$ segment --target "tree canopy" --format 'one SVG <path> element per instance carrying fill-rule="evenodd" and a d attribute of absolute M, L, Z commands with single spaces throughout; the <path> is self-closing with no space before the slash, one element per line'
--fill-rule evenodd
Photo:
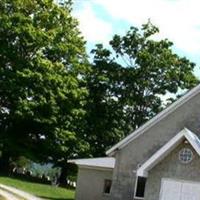
<path fill-rule="evenodd" d="M 1 160 L 6 168 L 8 160 L 13 159 L 18 156 L 24 156 L 36 161 L 60 163 L 65 162 L 67 158 L 75 157 L 88 149 L 88 145 L 82 138 L 82 119 L 85 113 L 84 109 L 85 99 L 88 93 L 85 84 L 85 76 L 88 71 L 87 57 L 85 51 L 85 43 L 77 27 L 78 23 L 71 15 L 71 2 L 67 1 L 61 5 L 55 4 L 53 0 L 1 0 L 0 3 L 0 149 L 2 153 Z"/>
<path fill-rule="evenodd" d="M 178 56 L 172 49 L 173 43 L 166 39 L 160 40 L 152 39 L 160 30 L 149 22 L 143 25 L 141 29 L 132 26 L 129 31 L 123 36 L 115 35 L 111 41 L 109 48 L 104 48 L 102 44 L 98 44 L 92 52 L 94 56 L 92 67 L 92 72 L 88 79 L 89 99 L 87 103 L 87 122 L 88 128 L 87 130 L 89 142 L 95 144 L 92 151 L 94 155 L 103 155 L 106 149 L 134 130 L 156 114 L 164 108 L 163 96 L 170 93 L 175 94 L 181 89 L 188 89 L 196 85 L 198 81 L 194 75 L 193 71 L 195 64 L 189 61 L 187 58 Z"/>
<path fill-rule="evenodd" d="M 51 0 L 0 0 L 0 150 L 1 154 L 0 161 L 0 168 L 8 169 L 9 162 L 16 161 L 19 157 L 28 158 L 34 161 L 43 162 L 51 162 L 67 171 L 67 159 L 79 157 L 88 154 L 92 156 L 102 156 L 108 148 L 159 112 L 164 107 L 163 96 L 169 93 L 176 94 L 181 89 L 188 89 L 196 85 L 198 81 L 193 73 L 195 64 L 173 52 L 172 48 L 173 44 L 168 39 L 158 40 L 153 39 L 159 30 L 149 22 L 140 29 L 133 27 L 123 36 L 115 35 L 111 41 L 109 48 L 104 48 L 102 44 L 97 44 L 93 52 L 93 63 L 88 63 L 85 47 L 85 42 L 78 28 L 78 22 L 72 15 L 72 5 L 70 0 L 62 1 L 62 5 Z M 61 173 L 61 177 L 65 177 L 66 174 Z"/>

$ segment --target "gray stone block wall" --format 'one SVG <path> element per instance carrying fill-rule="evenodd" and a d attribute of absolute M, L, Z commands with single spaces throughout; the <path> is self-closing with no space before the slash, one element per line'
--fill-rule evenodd
<path fill-rule="evenodd" d="M 160 191 L 161 187 L 161 182 L 163 178 L 188 181 L 200 182 L 200 158 L 196 151 L 192 148 L 190 144 L 185 144 L 183 143 L 180 145 L 162 161 L 151 170 L 150 170 L 146 185 L 145 192 L 145 200 L 159 200 Z M 194 157 L 191 163 L 185 164 L 181 163 L 179 159 L 179 154 L 180 150 L 185 147 L 189 147 L 192 151 L 193 150 Z"/>
<path fill-rule="evenodd" d="M 112 179 L 112 170 L 100 170 L 92 168 L 85 168 L 79 167 L 78 177 L 76 190 L 76 194 L 75 199 L 78 200 L 108 200 L 110 197 L 110 195 L 106 194 L 104 194 L 104 180 L 107 179 Z"/>
<path fill-rule="evenodd" d="M 200 135 L 200 94 L 198 94 L 189 101 L 180 107 L 165 118 L 152 127 L 122 149 L 117 152 L 115 156 L 116 158 L 116 163 L 115 168 L 113 174 L 113 187 L 112 187 L 110 200 L 133 200 L 134 194 L 134 185 L 136 176 L 135 175 L 135 170 L 137 170 L 138 165 L 143 163 L 151 156 L 160 148 L 179 132 L 185 127 L 186 127 L 198 135 Z"/>

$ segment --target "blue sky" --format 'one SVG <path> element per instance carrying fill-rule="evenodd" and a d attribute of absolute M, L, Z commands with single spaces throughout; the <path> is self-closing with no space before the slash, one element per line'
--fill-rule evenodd
<path fill-rule="evenodd" d="M 73 12 L 74 16 L 78 18 L 80 25 L 79 25 L 83 35 L 87 41 L 87 47 L 88 51 L 93 48 L 96 43 L 103 43 L 104 45 L 108 45 L 108 43 L 114 34 L 118 34 L 123 35 L 129 28 L 131 26 L 141 27 L 142 24 L 147 22 L 149 18 L 152 23 L 159 27 L 160 31 L 156 38 L 167 38 L 174 43 L 174 51 L 181 56 L 185 56 L 198 65 L 195 70 L 195 74 L 200 78 L 200 22 L 200 0 L 74 0 L 74 10 Z"/>

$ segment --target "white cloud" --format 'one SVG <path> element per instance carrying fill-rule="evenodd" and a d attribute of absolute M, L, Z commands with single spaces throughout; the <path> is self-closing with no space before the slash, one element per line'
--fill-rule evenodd
<path fill-rule="evenodd" d="M 187 53 L 200 53 L 200 14 L 199 10 L 200 6 L 200 0 L 94 0 L 98 5 L 103 6 L 114 19 L 122 19 L 128 21 L 131 25 L 139 26 L 144 23 L 150 18 L 153 24 L 157 25 L 160 29 L 160 36 L 165 37 L 173 41 L 176 47 Z"/>
<path fill-rule="evenodd" d="M 82 8 L 77 10 L 74 12 L 74 16 L 78 18 L 79 22 L 79 27 L 87 41 L 94 43 L 107 43 L 111 37 L 113 31 L 112 29 L 112 25 L 109 23 L 97 17 L 91 3 L 87 2 L 85 3 L 84 3 Z"/>

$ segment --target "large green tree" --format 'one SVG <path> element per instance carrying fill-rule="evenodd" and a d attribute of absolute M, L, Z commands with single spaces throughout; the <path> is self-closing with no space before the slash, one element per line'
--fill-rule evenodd
<path fill-rule="evenodd" d="M 76 157 L 87 150 L 88 146 L 82 137 L 82 119 L 85 113 L 83 108 L 87 94 L 87 90 L 85 87 L 85 76 L 88 70 L 85 51 L 85 43 L 77 27 L 77 21 L 71 16 L 71 1 L 66 1 L 61 5 L 55 4 L 53 0 L 1 0 L 0 3 L 0 149 L 2 153 L 0 167 L 6 169 L 10 160 L 20 156 L 24 156 L 36 161 L 48 162 L 51 161 L 64 168 L 68 158 Z"/>
<path fill-rule="evenodd" d="M 193 73 L 195 64 L 189 61 L 187 58 L 178 56 L 172 49 L 173 43 L 166 39 L 162 40 L 154 40 L 153 38 L 160 30 L 149 22 L 143 25 L 141 29 L 132 26 L 129 31 L 123 36 L 115 35 L 110 42 L 110 48 L 106 49 L 100 44 L 92 51 L 94 58 L 92 68 L 92 72 L 88 78 L 88 86 L 90 93 L 89 99 L 87 105 L 87 127 L 88 141 L 95 144 L 92 148 L 92 153 L 99 156 L 103 155 L 106 148 L 112 145 L 158 113 L 164 107 L 163 96 L 170 93 L 175 94 L 182 89 L 188 89 L 197 84 L 197 80 Z"/>

